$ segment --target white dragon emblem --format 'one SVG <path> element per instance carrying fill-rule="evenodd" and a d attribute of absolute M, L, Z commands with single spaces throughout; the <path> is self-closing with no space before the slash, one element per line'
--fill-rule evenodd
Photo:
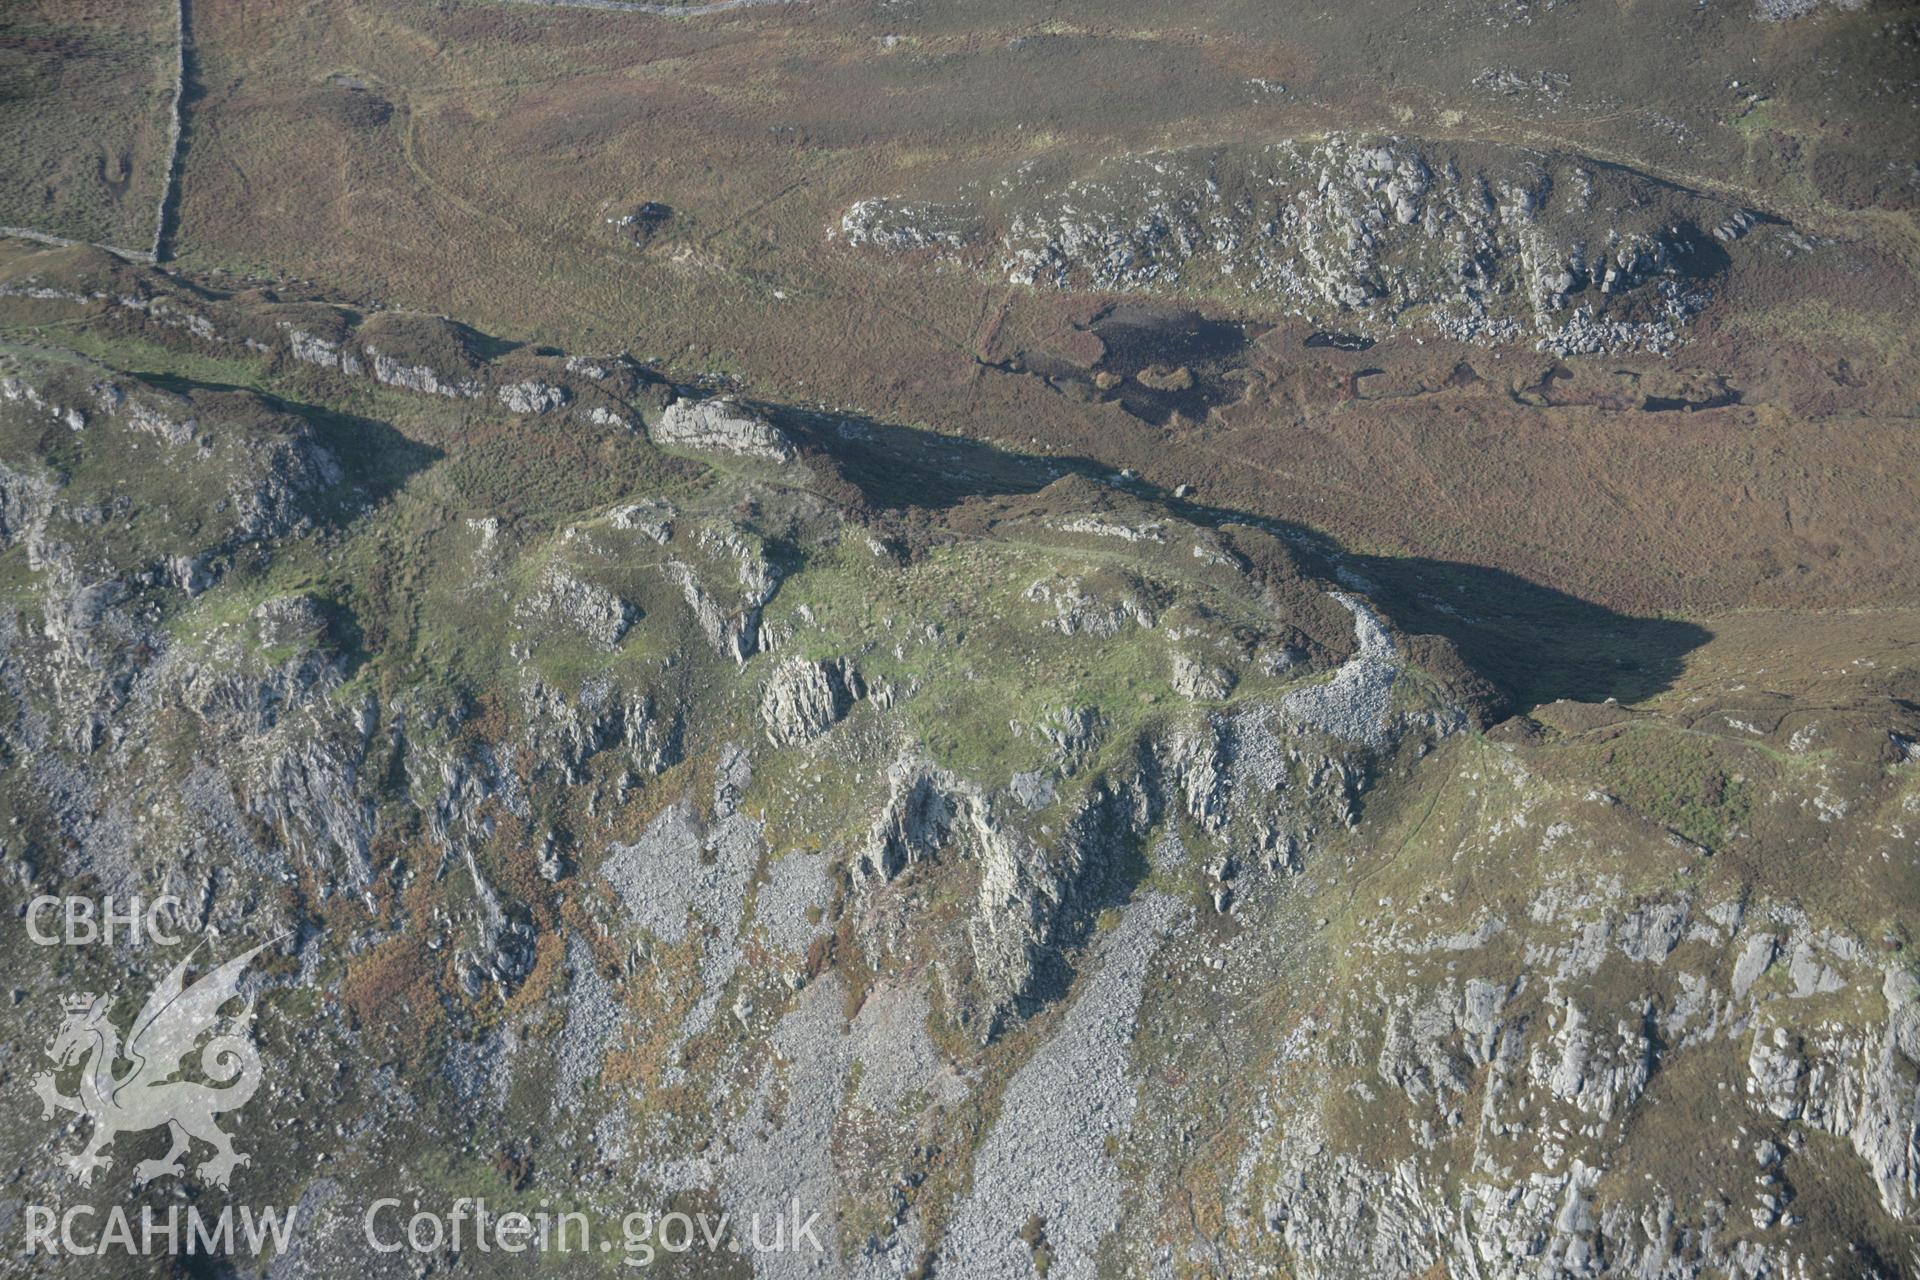
<path fill-rule="evenodd" d="M 225 1188 L 235 1166 L 250 1163 L 215 1122 L 215 1114 L 244 1107 L 262 1080 L 262 1067 L 249 1033 L 254 1012 L 251 1001 L 235 1017 L 222 1019 L 220 1009 L 237 996 L 241 972 L 269 943 L 262 943 L 185 986 L 184 979 L 193 954 L 182 960 L 151 993 L 131 1027 L 123 1049 L 119 1031 L 107 1020 L 109 998 L 88 993 L 63 999 L 64 1020 L 46 1048 L 58 1071 L 82 1063 L 76 1095 L 61 1094 L 53 1072 L 40 1073 L 33 1085 L 49 1118 L 57 1108 L 92 1118 L 95 1127 L 85 1148 L 66 1159 L 67 1166 L 82 1186 L 90 1183 L 94 1170 L 112 1164 L 105 1151 L 118 1134 L 168 1126 L 172 1147 L 163 1158 L 139 1162 L 135 1176 L 141 1184 L 166 1175 L 185 1175 L 181 1160 L 195 1138 L 214 1147 L 216 1153 L 196 1166 L 200 1179 Z M 198 1057 L 199 1070 L 212 1084 L 177 1079 L 188 1053 L 203 1035 L 217 1031 Z"/>

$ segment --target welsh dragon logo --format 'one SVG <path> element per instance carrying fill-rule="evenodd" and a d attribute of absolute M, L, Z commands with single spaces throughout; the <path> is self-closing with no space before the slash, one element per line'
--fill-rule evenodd
<path fill-rule="evenodd" d="M 188 986 L 184 982 L 193 953 L 181 961 L 151 993 L 125 1036 L 108 1020 L 109 998 L 89 993 L 64 998 L 62 1025 L 47 1045 L 47 1055 L 61 1072 L 82 1063 L 77 1092 L 71 1096 L 61 1093 L 54 1072 L 42 1072 L 33 1084 L 48 1119 L 59 1109 L 89 1117 L 95 1126 L 84 1149 L 67 1158 L 66 1164 L 81 1185 L 88 1185 L 95 1170 L 112 1164 L 106 1150 L 118 1135 L 167 1126 L 172 1146 L 163 1158 L 139 1162 L 135 1172 L 139 1183 L 185 1172 L 182 1162 L 195 1138 L 213 1147 L 215 1154 L 197 1164 L 196 1173 L 203 1181 L 226 1188 L 234 1167 L 250 1163 L 215 1121 L 216 1114 L 244 1107 L 262 1081 L 262 1065 L 251 1039 L 252 1001 L 236 1015 L 224 1019 L 219 1011 L 237 996 L 242 971 L 271 941 L 227 961 Z M 212 1033 L 196 1060 L 208 1083 L 177 1078 L 195 1044 Z"/>

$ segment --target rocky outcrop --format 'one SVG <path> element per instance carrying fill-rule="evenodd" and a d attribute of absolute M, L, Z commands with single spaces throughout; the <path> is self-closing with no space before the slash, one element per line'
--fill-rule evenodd
<path fill-rule="evenodd" d="M 0 376 L 0 401 L 24 404 L 45 414 L 75 431 L 83 430 L 87 422 L 86 412 L 78 406 L 61 404 L 48 398 L 39 388 L 16 376 Z"/>
<path fill-rule="evenodd" d="M 566 628 L 601 650 L 614 650 L 640 615 L 635 606 L 606 589 L 582 579 L 560 564 L 549 564 L 543 572 L 537 590 L 520 602 L 520 611 L 523 616 Z"/>
<path fill-rule="evenodd" d="M 695 621 L 714 651 L 741 663 L 765 647 L 761 630 L 761 613 L 777 591 L 782 573 L 767 555 L 764 543 L 751 533 L 729 524 L 711 523 L 700 528 L 695 540 L 713 567 L 704 569 L 679 559 L 669 559 L 662 567 L 667 579 L 679 587 Z M 730 568 L 731 583 L 719 575 Z"/>
<path fill-rule="evenodd" d="M 1263 1213 L 1296 1270 L 1308 1276 L 1433 1268 L 1554 1274 L 1760 1274 L 1796 1268 L 1809 1246 L 1797 1244 L 1794 1179 L 1809 1154 L 1805 1126 L 1848 1141 L 1895 1221 L 1911 1213 L 1917 1061 L 1907 1052 L 1915 982 L 1897 968 L 1884 980 L 1884 1026 L 1846 1028 L 1791 1008 L 1791 1001 L 1830 998 L 1863 978 L 1864 954 L 1845 936 L 1808 934 L 1794 908 L 1722 902 L 1703 912 L 1685 897 L 1624 904 L 1616 884 L 1546 895 L 1522 924 L 1487 918 L 1474 932 L 1442 936 L 1400 930 L 1374 944 L 1390 965 L 1433 952 L 1451 956 L 1447 969 L 1503 969 L 1511 928 L 1527 931 L 1516 972 L 1459 982 L 1451 976 L 1337 1013 L 1330 1031 L 1362 1038 L 1372 1076 L 1346 1086 L 1405 1129 L 1410 1155 L 1372 1163 L 1321 1128 L 1313 1074 L 1351 1056 L 1300 1046 L 1275 1081 L 1271 1171 L 1247 1183 L 1266 1187 Z M 1638 1185 L 1602 1188 L 1622 1146 L 1644 1140 L 1699 1072 L 1715 1081 L 1714 1121 L 1695 1134 L 1729 1170 L 1725 1200 L 1691 1201 L 1685 1191 L 1663 1185 L 1670 1167 L 1640 1157 Z M 1754 991 L 1782 924 L 1837 977 L 1826 993 L 1801 985 L 1799 996 Z M 1450 1144 L 1466 1137 L 1476 1154 L 1455 1198 L 1432 1194 Z M 1364 1234 L 1329 1230 L 1330 1215 L 1365 1215 L 1379 1228 Z M 1586 980 L 1604 969 L 1615 997 L 1604 1002 Z M 1737 1048 L 1732 1082 L 1720 1069 Z"/>
<path fill-rule="evenodd" d="M 1886 1019 L 1878 1028 L 1807 1026 L 1797 1017 L 1761 1018 L 1753 1029 L 1747 1057 L 1745 1091 L 1753 1105 L 1779 1121 L 1803 1124 L 1847 1141 L 1866 1168 L 1886 1213 L 1900 1220 L 1911 1216 L 1920 1202 L 1920 981 L 1904 969 L 1890 968 L 1880 984 Z"/>
<path fill-rule="evenodd" d="M 1689 318 L 1708 302 L 1706 230 L 1751 220 L 1744 210 L 1625 170 L 1572 156 L 1487 144 L 1443 144 L 1396 137 L 1335 136 L 1315 141 L 1285 141 L 1262 148 L 1170 151 L 1107 161 L 1089 175 L 1051 184 L 1037 177 L 960 191 L 949 201 L 866 199 L 851 205 L 837 227 L 845 244 L 938 255 L 980 265 L 1015 283 L 1097 291 L 1189 292 L 1222 288 L 1257 302 L 1302 309 L 1367 333 L 1384 333 L 1405 316 L 1453 337 L 1492 344 L 1527 337 L 1554 351 L 1671 349 Z"/>
<path fill-rule="evenodd" d="M 1047 951 L 1065 925 L 1083 874 L 1095 878 L 1112 869 L 1123 847 L 1124 833 L 1103 829 L 1104 808 L 1090 802 L 1074 819 L 1074 831 L 1051 851 L 999 817 L 989 799 L 959 777 L 912 758 L 901 758 L 888 769 L 889 796 L 853 865 L 861 892 L 873 900 L 891 883 L 921 864 L 971 865 L 977 872 L 978 886 L 966 928 L 971 980 L 953 982 L 946 996 L 957 1008 L 957 1021 L 985 1042 L 999 1032 L 1042 975 Z M 891 946 L 884 932 L 889 915 L 874 909 L 869 913 L 869 947 L 882 953 Z"/>
<path fill-rule="evenodd" d="M 1175 653 L 1171 659 L 1170 685 L 1175 692 L 1191 701 L 1218 701 L 1226 698 L 1237 681 L 1231 669 L 1182 653 Z"/>
<path fill-rule="evenodd" d="M 719 453 L 777 463 L 790 462 L 796 455 L 793 445 L 784 433 L 767 419 L 732 400 L 718 398 L 706 400 L 679 399 L 667 406 L 649 432 L 657 444 L 706 452 Z"/>
<path fill-rule="evenodd" d="M 17 471 L 0 463 L 0 551 L 35 540 L 44 530 L 52 509 L 56 485 L 44 474 Z"/>
<path fill-rule="evenodd" d="M 528 379 L 500 386 L 496 392 L 497 398 L 510 412 L 526 415 L 541 414 L 562 408 L 571 401 L 571 396 L 566 388 L 536 379 Z"/>
<path fill-rule="evenodd" d="M 774 669 L 761 696 L 760 713 L 769 740 L 777 746 L 787 746 L 819 736 L 845 717 L 855 702 L 865 696 L 865 686 L 851 663 L 844 658 L 816 661 L 795 657 L 785 660 Z"/>
<path fill-rule="evenodd" d="M 624 531 L 637 531 L 659 545 L 664 545 L 672 540 L 676 510 L 671 503 L 659 500 L 649 500 L 624 504 L 610 512 L 608 518 L 613 528 Z"/>
<path fill-rule="evenodd" d="M 365 349 L 371 361 L 374 378 L 383 384 L 415 392 L 452 398 L 476 398 L 484 394 L 485 385 L 476 378 L 441 372 L 425 364 L 407 364 L 369 345 Z"/>
<path fill-rule="evenodd" d="M 1145 592 L 1136 581 L 1121 583 L 1117 590 L 1103 589 L 1103 584 L 1090 584 L 1079 576 L 1058 575 L 1033 582 L 1023 594 L 1026 600 L 1049 608 L 1053 615 L 1043 624 L 1067 636 L 1084 635 L 1112 638 L 1129 622 L 1144 628 L 1152 628 L 1156 619 Z"/>
<path fill-rule="evenodd" d="M 360 376 L 364 371 L 364 365 L 359 357 L 344 340 L 307 331 L 288 322 L 280 324 L 286 336 L 289 352 L 296 361 L 329 369 L 336 369 L 350 376 Z"/>
<path fill-rule="evenodd" d="M 528 757 L 539 771 L 553 770 L 564 784 L 577 785 L 586 780 L 588 763 L 605 752 L 619 752 L 626 768 L 638 777 L 655 776 L 681 759 L 679 720 L 661 715 L 651 694 L 620 691 L 605 675 L 587 679 L 577 696 L 570 698 L 537 677 L 530 679 L 521 693 Z"/>

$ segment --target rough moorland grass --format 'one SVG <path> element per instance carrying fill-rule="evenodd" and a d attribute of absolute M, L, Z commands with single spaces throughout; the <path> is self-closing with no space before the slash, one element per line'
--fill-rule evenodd
<path fill-rule="evenodd" d="M 9 157 L 7 175 L 0 179 L 0 223 L 144 252 L 151 246 L 168 153 L 176 41 L 173 0 L 115 0 L 81 10 L 47 0 L 29 0 L 0 12 L 0 80 L 9 90 L 0 101 L 0 153 Z"/>

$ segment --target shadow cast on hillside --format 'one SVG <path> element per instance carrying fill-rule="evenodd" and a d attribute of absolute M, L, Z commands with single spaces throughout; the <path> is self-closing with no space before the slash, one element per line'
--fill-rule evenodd
<path fill-rule="evenodd" d="M 774 422 L 798 441 L 830 456 L 842 478 L 857 488 L 866 504 L 878 510 L 945 509 L 972 498 L 1032 494 L 1069 473 L 1105 477 L 1112 472 L 1090 460 L 1014 453 L 977 440 L 887 423 L 859 415 L 781 409 L 766 405 Z"/>
<path fill-rule="evenodd" d="M 1401 631 L 1446 637 L 1474 671 L 1494 684 L 1512 711 L 1523 713 L 1555 700 L 1641 702 L 1671 688 L 1683 670 L 1685 655 L 1712 638 L 1708 629 L 1687 621 L 1630 616 L 1496 568 L 1417 557 L 1349 556 L 1343 563 L 1354 580 L 1375 585 L 1370 594 Z"/>
<path fill-rule="evenodd" d="M 781 423 L 828 456 L 871 506 L 884 510 L 947 508 L 971 498 L 1031 494 L 1070 474 L 1121 487 L 1137 497 L 1159 502 L 1179 517 L 1207 527 L 1230 522 L 1260 526 L 1286 539 L 1310 570 L 1371 596 L 1400 631 L 1445 637 L 1474 671 L 1494 685 L 1508 710 L 1521 713 L 1555 700 L 1640 702 L 1673 687 L 1687 654 L 1712 637 L 1694 622 L 1630 616 L 1498 568 L 1431 558 L 1354 555 L 1329 536 L 1300 525 L 1181 499 L 1144 482 L 1117 477 L 1111 468 L 1087 457 L 1017 454 L 980 441 L 843 415 L 790 413 Z"/>
<path fill-rule="evenodd" d="M 270 409 L 304 421 L 313 432 L 314 438 L 331 452 L 345 471 L 345 487 L 359 490 L 358 498 L 381 502 L 404 486 L 412 476 L 444 457 L 442 449 L 410 438 L 386 422 L 280 397 L 254 387 L 199 380 L 162 372 L 141 372 L 140 379 L 162 389 L 189 396 L 198 393 L 229 393 L 250 396 Z"/>
<path fill-rule="evenodd" d="M 144 372 L 138 376 L 152 385 L 184 395 L 244 394 L 274 411 L 303 421 L 342 467 L 342 479 L 329 490 L 313 495 L 310 512 L 322 525 L 342 527 L 401 490 L 411 478 L 444 457 L 442 449 L 413 440 L 386 422 L 278 397 L 257 388 L 198 380 L 168 373 Z M 325 622 L 328 643 L 340 655 L 349 678 L 388 643 L 385 627 L 362 614 L 345 598 L 330 595 L 315 601 Z M 387 589 L 384 566 L 378 568 L 373 580 L 355 583 L 348 593 L 371 592 L 377 595 Z"/>

